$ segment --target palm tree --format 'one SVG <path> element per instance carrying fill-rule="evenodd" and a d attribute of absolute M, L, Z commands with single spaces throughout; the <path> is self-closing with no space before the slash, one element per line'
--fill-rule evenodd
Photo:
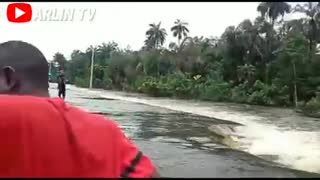
<path fill-rule="evenodd" d="M 295 6 L 294 12 L 298 12 L 303 13 L 308 17 L 306 19 L 308 23 L 309 29 L 308 37 L 309 41 L 309 48 L 310 52 L 312 51 L 314 44 L 314 43 L 317 39 L 316 35 L 318 30 L 319 30 L 319 25 L 317 24 L 317 20 L 319 20 L 320 14 L 320 3 L 313 2 L 309 2 L 302 5 L 299 4 Z"/>
<path fill-rule="evenodd" d="M 160 27 L 161 23 L 160 21 L 157 25 L 155 23 L 151 24 L 149 24 L 150 28 L 146 33 L 147 39 L 145 41 L 145 46 L 148 48 L 146 49 L 151 49 L 155 48 L 156 49 L 163 45 L 165 41 L 167 34 L 165 29 Z"/>
<path fill-rule="evenodd" d="M 282 17 L 287 13 L 289 13 L 291 8 L 289 4 L 285 2 L 264 2 L 260 3 L 257 9 L 261 14 L 261 16 L 267 19 L 268 19 L 272 26 L 273 27 L 275 22 L 279 16 L 283 16 Z"/>
<path fill-rule="evenodd" d="M 257 10 L 261 13 L 261 17 L 269 21 L 271 28 L 269 28 L 266 32 L 266 45 L 265 43 L 266 54 L 265 59 L 269 61 L 271 61 L 273 53 L 271 49 L 272 41 L 272 35 L 274 31 L 274 25 L 277 19 L 278 19 L 281 15 L 282 19 L 285 14 L 290 12 L 291 8 L 291 7 L 288 3 L 284 2 L 262 2 L 258 5 Z M 268 82 L 268 62 L 266 62 L 265 66 L 265 82 L 269 83 Z"/>
<path fill-rule="evenodd" d="M 172 32 L 174 37 L 178 37 L 178 46 L 180 46 L 180 42 L 184 35 L 185 38 L 189 32 L 189 29 L 187 28 L 188 24 L 187 22 L 184 22 L 179 19 L 178 19 L 173 23 L 175 24 L 171 29 Z"/>

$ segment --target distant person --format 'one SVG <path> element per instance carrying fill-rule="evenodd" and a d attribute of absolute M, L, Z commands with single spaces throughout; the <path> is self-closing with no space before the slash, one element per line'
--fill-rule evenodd
<path fill-rule="evenodd" d="M 112 178 L 121 177 L 160 177 L 156 169 L 149 157 L 142 153 L 133 142 L 129 140 L 122 131 L 116 122 L 102 116 L 91 114 L 64 102 L 61 98 L 50 98 L 48 90 L 49 86 L 48 79 L 48 67 L 46 59 L 40 51 L 32 45 L 21 41 L 11 41 L 0 44 L 0 95 L 0 141 L 0 177 L 108 177 Z"/>
<path fill-rule="evenodd" d="M 65 99 L 66 93 L 66 83 L 63 72 L 60 72 L 60 73 L 58 77 L 58 96 L 61 98 Z"/>

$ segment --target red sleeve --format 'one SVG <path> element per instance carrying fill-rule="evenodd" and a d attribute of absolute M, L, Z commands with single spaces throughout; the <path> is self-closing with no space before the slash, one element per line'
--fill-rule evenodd
<path fill-rule="evenodd" d="M 134 143 L 129 140 L 119 127 L 117 129 L 119 136 L 120 146 L 119 148 L 121 152 L 120 154 L 121 158 L 121 177 L 138 178 L 150 178 L 155 169 L 155 167 L 150 158 L 146 155 L 141 152 Z"/>

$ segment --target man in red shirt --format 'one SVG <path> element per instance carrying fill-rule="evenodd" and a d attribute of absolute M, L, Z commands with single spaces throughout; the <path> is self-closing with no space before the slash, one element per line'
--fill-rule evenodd
<path fill-rule="evenodd" d="M 152 161 L 145 155 L 128 139 L 115 122 L 102 116 L 90 114 L 82 110 L 65 103 L 61 98 L 49 98 L 48 69 L 47 61 L 41 52 L 35 47 L 27 43 L 19 41 L 11 41 L 0 44 L 0 94 L 0 115 L 1 119 L 0 124 L 0 177 L 132 177 L 136 178 L 141 177 L 160 177 Z"/>

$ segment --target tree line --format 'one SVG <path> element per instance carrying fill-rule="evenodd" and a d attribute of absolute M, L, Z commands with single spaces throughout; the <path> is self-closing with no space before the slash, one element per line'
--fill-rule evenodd
<path fill-rule="evenodd" d="M 145 33 L 146 37 L 143 47 L 137 51 L 119 48 L 117 43 L 113 42 L 104 43 L 94 47 L 95 55 L 93 87 L 143 93 L 153 96 L 184 98 L 191 98 L 204 100 L 230 102 L 276 106 L 289 106 L 298 107 L 309 113 L 317 113 L 320 109 L 320 96 L 318 95 L 320 82 L 320 59 L 317 46 L 320 39 L 320 2 L 309 2 L 292 6 L 285 2 L 261 2 L 257 8 L 260 15 L 253 21 L 246 19 L 236 26 L 228 26 L 220 37 L 189 37 L 189 24 L 178 19 L 174 23 L 169 32 L 161 26 L 161 22 L 149 24 L 149 27 Z M 69 61 L 60 53 L 56 53 L 53 59 L 58 63 L 60 68 L 65 70 L 66 75 L 70 82 L 81 87 L 89 87 L 90 68 L 92 49 L 88 47 L 87 51 L 74 50 Z M 304 13 L 303 18 L 285 21 L 284 16 L 295 13 Z M 169 33 L 176 37 L 177 42 L 171 42 L 167 48 L 163 46 Z"/>

